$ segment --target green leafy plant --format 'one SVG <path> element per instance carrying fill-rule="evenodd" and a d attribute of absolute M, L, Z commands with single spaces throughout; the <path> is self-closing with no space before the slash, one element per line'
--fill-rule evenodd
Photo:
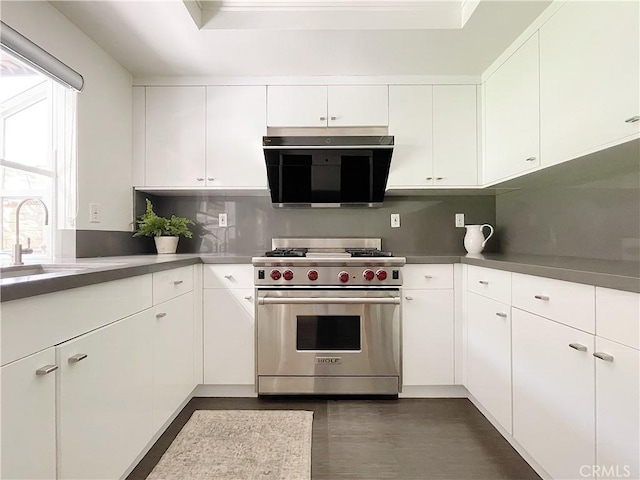
<path fill-rule="evenodd" d="M 146 199 L 146 212 L 136 221 L 137 225 L 137 229 L 133 236 L 135 237 L 146 236 L 150 237 L 165 236 L 183 236 L 188 238 L 192 238 L 192 233 L 189 228 L 189 225 L 195 225 L 193 221 L 187 218 L 173 215 L 169 218 L 161 217 L 154 212 L 152 204 L 149 199 Z"/>

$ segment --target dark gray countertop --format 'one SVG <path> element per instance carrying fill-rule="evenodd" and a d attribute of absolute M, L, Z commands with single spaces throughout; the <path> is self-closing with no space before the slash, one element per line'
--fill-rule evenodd
<path fill-rule="evenodd" d="M 143 255 L 137 256 L 66 259 L 57 260 L 49 264 L 69 266 L 69 270 L 27 277 L 0 278 L 0 301 L 4 302 L 59 291 L 200 263 L 209 264 L 250 264 L 252 255 L 220 254 L 177 254 L 175 255 Z M 458 256 L 454 255 L 439 255 L 399 254 L 407 259 L 407 264 L 435 264 L 460 263 L 598 286 L 640 293 L 640 262 L 624 261 L 614 261 L 568 257 L 554 257 L 519 255 L 499 255 L 495 254 Z M 75 265 L 80 268 L 71 269 Z"/>

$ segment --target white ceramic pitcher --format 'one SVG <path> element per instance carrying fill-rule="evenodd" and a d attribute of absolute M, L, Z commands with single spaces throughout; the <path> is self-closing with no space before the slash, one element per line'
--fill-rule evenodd
<path fill-rule="evenodd" d="M 468 253 L 481 253 L 487 242 L 494 232 L 494 230 L 492 226 L 488 224 L 483 224 L 481 225 L 466 225 L 465 227 L 467 230 L 464 239 L 464 246 Z M 490 233 L 488 237 L 484 238 L 483 230 L 486 226 L 490 229 Z"/>

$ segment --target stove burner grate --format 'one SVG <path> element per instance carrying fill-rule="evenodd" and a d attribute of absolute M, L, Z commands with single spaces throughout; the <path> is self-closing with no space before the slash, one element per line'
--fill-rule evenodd
<path fill-rule="evenodd" d="M 308 250 L 307 248 L 279 248 L 271 251 L 266 252 L 265 255 L 267 257 L 305 257 Z"/>
<path fill-rule="evenodd" d="M 392 252 L 387 251 L 383 251 L 376 249 L 346 249 L 346 253 L 347 252 L 353 257 L 391 257 L 393 256 Z"/>

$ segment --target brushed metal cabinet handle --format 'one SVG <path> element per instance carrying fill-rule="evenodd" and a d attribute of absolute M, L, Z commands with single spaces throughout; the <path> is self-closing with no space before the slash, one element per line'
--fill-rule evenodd
<path fill-rule="evenodd" d="M 231 279 L 233 276 L 232 274 L 228 274 L 223 276 L 225 277 L 223 278 L 227 279 Z"/>
<path fill-rule="evenodd" d="M 432 177 L 426 177 L 426 180 L 431 180 L 434 178 Z"/>
<path fill-rule="evenodd" d="M 53 372 L 58 369 L 58 365 L 46 365 L 36 370 L 36 375 L 41 376 L 46 375 Z"/>
<path fill-rule="evenodd" d="M 208 177 L 207 180 L 210 181 L 214 181 L 215 179 L 215 177 Z"/>
<path fill-rule="evenodd" d="M 88 355 L 86 354 L 77 354 L 70 357 L 69 356 L 68 362 L 71 363 L 77 363 L 86 358 L 87 358 Z"/>
<path fill-rule="evenodd" d="M 413 300 L 413 297 L 411 296 L 405 296 L 405 299 L 409 301 Z"/>
<path fill-rule="evenodd" d="M 535 295 L 534 298 L 539 300 L 548 301 L 550 299 L 549 296 L 543 295 Z"/>
<path fill-rule="evenodd" d="M 605 361 L 612 362 L 614 361 L 614 357 L 612 355 L 602 352 L 597 352 L 593 353 L 594 358 L 595 357 Z"/>
<path fill-rule="evenodd" d="M 498 312 L 497 311 L 496 316 L 498 316 L 503 318 L 507 318 L 507 314 L 506 313 Z"/>
<path fill-rule="evenodd" d="M 163 312 L 156 314 L 156 318 L 162 318 L 167 316 L 167 313 Z"/>
<path fill-rule="evenodd" d="M 587 347 L 581 344 L 577 343 L 572 343 L 568 346 L 574 349 L 580 351 L 585 352 L 587 351 Z"/>
<path fill-rule="evenodd" d="M 200 182 L 200 181 L 204 181 L 204 178 L 203 177 L 199 177 L 195 179 Z"/>
<path fill-rule="evenodd" d="M 625 120 L 625 123 L 634 123 L 640 121 L 640 116 L 634 116 Z"/>
<path fill-rule="evenodd" d="M 437 177 L 434 179 L 439 180 L 443 180 L 444 177 Z"/>
<path fill-rule="evenodd" d="M 424 275 L 425 279 L 431 279 L 434 277 L 431 275 Z"/>
<path fill-rule="evenodd" d="M 488 285 L 490 283 L 487 281 L 481 280 L 477 283 L 484 285 Z"/>
<path fill-rule="evenodd" d="M 242 297 L 246 300 L 251 301 L 253 297 L 250 295 Z"/>
<path fill-rule="evenodd" d="M 532 162 L 536 160 L 538 158 L 534 156 L 531 157 L 529 157 L 524 161 L 531 162 Z"/>
<path fill-rule="evenodd" d="M 326 117 L 325 116 L 321 116 L 320 119 L 322 121 L 326 121 Z"/>
<path fill-rule="evenodd" d="M 329 118 L 333 121 L 337 120 L 337 117 L 336 116 L 332 116 Z"/>
<path fill-rule="evenodd" d="M 183 283 L 185 283 L 181 280 L 177 280 L 172 283 L 175 285 L 179 285 Z"/>

